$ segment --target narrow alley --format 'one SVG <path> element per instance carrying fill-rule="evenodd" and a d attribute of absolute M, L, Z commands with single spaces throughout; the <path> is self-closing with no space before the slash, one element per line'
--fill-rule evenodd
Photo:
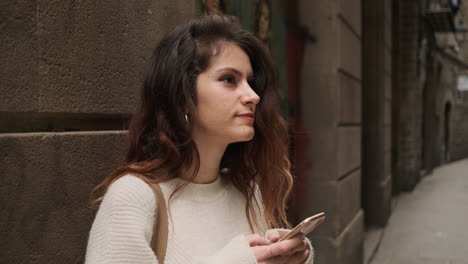
<path fill-rule="evenodd" d="M 370 261 L 371 264 L 417 264 L 421 263 L 430 264 L 468 264 L 468 226 L 468 159 L 459 161 L 442 166 L 434 170 L 432 174 L 425 176 L 413 192 L 401 194 L 396 199 L 388 226 L 380 234 L 381 239 L 378 247 Z"/>

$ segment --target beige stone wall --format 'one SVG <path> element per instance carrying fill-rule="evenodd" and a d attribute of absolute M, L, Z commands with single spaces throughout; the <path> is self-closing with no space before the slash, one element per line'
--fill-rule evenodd
<path fill-rule="evenodd" d="M 394 22 L 395 37 L 393 49 L 395 53 L 394 58 L 394 82 L 392 96 L 394 102 L 392 126 L 393 130 L 394 157 L 393 164 L 393 191 L 396 193 L 402 191 L 409 191 L 413 189 L 420 179 L 420 171 L 422 167 L 422 136 L 423 102 L 422 98 L 423 94 L 423 86 L 418 74 L 419 52 L 419 35 L 423 21 L 419 19 L 421 5 L 416 1 L 406 1 L 400 0 L 395 2 L 395 6 L 396 18 Z"/>
<path fill-rule="evenodd" d="M 361 77 L 361 0 L 299 1 L 300 23 L 304 25 L 317 37 L 317 42 L 306 45 L 303 68 L 301 74 L 302 111 L 310 145 L 308 158 L 313 167 L 307 172 L 308 183 L 307 190 L 310 207 L 303 214 L 312 214 L 323 210 L 327 215 L 327 221 L 311 235 L 316 249 L 316 263 L 362 263 L 363 215 L 360 201 L 361 189 Z"/>
<path fill-rule="evenodd" d="M 89 208 L 89 200 L 90 190 L 123 158 L 126 133 L 122 131 L 115 132 L 81 132 L 0 134 L 0 148 L 2 152 L 0 160 L 1 176 L 0 194 L 2 206 L 0 230 L 3 242 L 0 258 L 0 263 L 83 263 L 88 234 L 95 212 Z"/>
<path fill-rule="evenodd" d="M 468 91 L 461 91 L 455 90 L 453 93 L 454 101 L 452 108 L 450 124 L 452 128 L 449 137 L 449 160 L 456 160 L 468 157 L 468 122 L 466 121 L 468 118 Z M 461 42 L 460 47 L 460 53 L 466 63 L 468 64 L 468 33 L 465 33 L 464 41 Z M 468 4 L 466 1 L 462 1 L 461 7 L 459 11 L 460 15 L 464 21 L 466 27 L 468 27 Z M 468 69 L 457 69 L 459 74 L 468 75 Z"/>
<path fill-rule="evenodd" d="M 2 240 L 0 263 L 83 263 L 87 238 L 94 212 L 88 208 L 89 195 L 92 188 L 122 159 L 125 146 L 125 131 L 121 130 L 130 113 L 137 107 L 143 67 L 153 48 L 164 32 L 193 15 L 195 10 L 195 2 L 182 0 L 134 1 L 21 1 L 7 0 L 0 3 L 0 62 L 0 187 L 1 206 L 0 233 Z"/>
<path fill-rule="evenodd" d="M 392 33 L 393 28 L 392 19 L 392 3 L 388 0 L 363 0 L 363 93 L 362 148 L 362 203 L 365 214 L 366 225 L 375 226 L 385 226 L 390 215 L 391 205 L 392 174 L 391 167 L 392 131 L 392 97 L 393 73 L 392 64 L 393 52 L 392 48 L 393 44 Z"/>

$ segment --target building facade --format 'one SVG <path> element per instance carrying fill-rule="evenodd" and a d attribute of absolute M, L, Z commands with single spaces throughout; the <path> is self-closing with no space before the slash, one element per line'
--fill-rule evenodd
<path fill-rule="evenodd" d="M 443 163 L 468 157 L 468 95 L 463 80 L 468 74 L 468 41 L 463 41 L 462 21 L 468 17 L 468 3 L 454 4 L 459 1 L 349 0 L 259 0 L 255 1 L 239 0 L 213 1 L 194 0 L 122 2 L 102 3 L 97 1 L 42 3 L 8 0 L 0 10 L 0 61 L 0 150 L 1 222 L 0 233 L 6 242 L 1 244 L 0 263 L 83 263 L 88 233 L 95 213 L 88 205 L 90 191 L 124 156 L 126 123 L 137 105 L 143 67 L 153 48 L 164 32 L 192 16 L 213 9 L 238 16 L 243 26 L 260 36 L 276 60 L 285 115 L 291 127 L 293 171 L 297 181 L 290 209 L 291 221 L 295 223 L 308 216 L 322 211 L 327 214 L 326 221 L 310 235 L 316 251 L 315 263 L 355 264 L 365 263 L 364 241 L 368 228 L 385 226 L 391 214 L 392 198 L 401 192 L 413 190 L 421 178 Z"/>

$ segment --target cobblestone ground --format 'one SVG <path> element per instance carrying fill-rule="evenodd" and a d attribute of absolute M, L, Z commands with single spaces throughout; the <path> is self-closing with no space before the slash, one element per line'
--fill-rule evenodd
<path fill-rule="evenodd" d="M 388 225 L 382 232 L 382 238 L 376 253 L 372 258 L 370 264 L 468 264 L 468 158 L 442 166 L 434 170 L 433 173 L 423 178 L 413 192 L 400 195 L 396 200 L 396 204 Z"/>

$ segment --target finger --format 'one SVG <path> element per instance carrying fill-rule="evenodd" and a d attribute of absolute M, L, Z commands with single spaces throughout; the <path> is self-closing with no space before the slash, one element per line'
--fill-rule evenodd
<path fill-rule="evenodd" d="M 284 241 L 283 241 L 268 245 L 253 247 L 252 249 L 257 259 L 257 261 L 261 261 L 276 257 L 283 256 L 291 257 L 295 253 L 306 249 L 304 242 L 299 235 L 292 238 Z"/>
<path fill-rule="evenodd" d="M 288 264 L 290 263 L 289 260 L 291 258 L 284 256 L 277 256 L 266 260 L 264 263 L 273 264 Z"/>
<path fill-rule="evenodd" d="M 304 250 L 295 253 L 289 256 L 285 263 L 292 264 L 304 264 L 307 259 L 309 255 L 309 250 Z"/>
<path fill-rule="evenodd" d="M 304 252 L 303 255 L 302 261 L 299 263 L 305 263 L 309 257 L 310 253 L 310 251 L 311 250 L 307 249 L 302 252 Z"/>
<path fill-rule="evenodd" d="M 250 247 L 263 245 L 267 245 L 271 243 L 268 240 L 261 236 L 255 233 L 256 234 L 253 234 L 246 236 L 246 238 L 248 242 Z"/>
<path fill-rule="evenodd" d="M 305 264 L 305 262 L 306 262 L 308 258 L 310 253 L 309 249 L 307 249 L 297 253 L 299 260 L 298 264 Z"/>
<path fill-rule="evenodd" d="M 292 238 L 287 240 L 275 243 L 270 245 L 271 249 L 272 255 L 275 256 L 290 254 L 300 251 L 304 250 L 305 249 L 304 240 L 301 239 L 300 236 L 296 236 Z"/>
<path fill-rule="evenodd" d="M 297 247 L 293 249 L 288 253 L 286 254 L 289 255 L 296 254 L 297 252 L 302 251 L 309 249 L 309 244 L 305 241 L 303 240 L 302 244 L 298 245 Z"/>
<path fill-rule="evenodd" d="M 265 263 L 274 263 L 272 258 L 274 258 L 273 253 L 272 255 L 271 249 L 269 245 L 264 245 L 266 246 L 261 246 L 253 247 L 251 248 L 255 257 L 256 257 L 257 261 L 257 262 L 261 263 L 261 262 L 265 261 Z"/>
<path fill-rule="evenodd" d="M 303 250 L 309 247 L 309 245 L 308 240 L 307 240 L 305 235 L 303 234 L 299 234 L 292 238 L 293 239 L 297 239 L 301 242 L 297 242 L 299 243 L 303 246 L 299 247 L 299 250 Z"/>
<path fill-rule="evenodd" d="M 291 262 L 292 259 L 291 256 L 276 256 L 274 257 L 267 258 L 263 260 L 260 260 L 262 261 L 257 260 L 259 264 L 298 264 L 294 262 Z"/>
<path fill-rule="evenodd" d="M 309 249 L 309 244 L 307 240 L 305 238 L 303 241 L 303 249 Z"/>

